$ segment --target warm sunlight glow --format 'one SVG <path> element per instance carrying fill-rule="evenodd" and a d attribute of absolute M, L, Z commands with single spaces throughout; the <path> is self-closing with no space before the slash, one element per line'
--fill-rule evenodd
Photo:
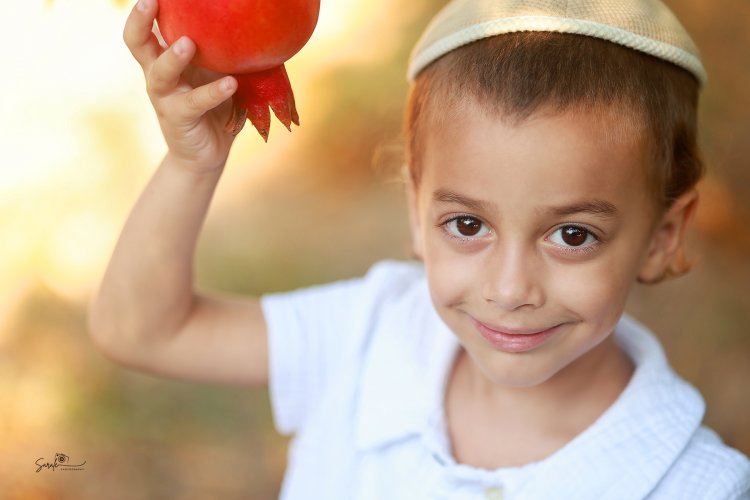
<path fill-rule="evenodd" d="M 4 166 L 0 171 L 0 211 L 3 215 L 0 227 L 0 301 L 4 301 L 30 278 L 41 280 L 60 294 L 80 300 L 89 295 L 102 270 L 129 207 L 165 149 L 143 89 L 142 74 L 121 40 L 121 30 L 130 7 L 121 2 L 97 0 L 39 1 L 1 3 L 0 16 L 9 21 L 0 33 L 0 48 L 6 77 L 0 84 L 0 133 L 3 139 Z M 306 84 L 331 65 L 364 61 L 389 55 L 393 47 L 385 35 L 385 19 L 393 1 L 324 0 L 322 4 L 319 24 L 311 41 L 290 63 L 294 87 L 302 109 L 315 107 Z M 277 123 L 270 144 L 264 145 L 251 133 L 242 134 L 230 162 L 237 165 L 230 173 L 242 180 L 229 183 L 216 205 L 246 194 L 249 178 L 281 168 L 274 161 L 301 130 L 288 135 Z M 314 114 L 308 112 L 306 126 L 315 127 Z"/>
<path fill-rule="evenodd" d="M 392 33 L 399 28 L 392 15 L 395 5 L 399 8 L 401 23 L 408 22 L 415 5 L 393 0 L 368 1 L 336 0 L 322 0 L 318 25 L 312 39 L 300 54 L 300 59 L 326 65 L 345 62 L 368 63 L 375 59 L 390 55 L 397 45 L 399 38 Z"/>
<path fill-rule="evenodd" d="M 57 291 L 79 299 L 89 291 L 96 275 L 102 267 L 115 235 L 123 207 L 111 202 L 119 189 L 132 189 L 136 184 L 112 182 L 117 178 L 142 176 L 149 166 L 136 164 L 130 166 L 129 174 L 112 172 L 111 151 L 102 148 L 94 117 L 98 110 L 129 113 L 139 130 L 150 130 L 152 135 L 139 137 L 139 144 L 127 146 L 148 158 L 156 158 L 161 147 L 147 103 L 140 95 L 142 84 L 121 41 L 120 33 L 125 11 L 105 2 L 89 0 L 72 2 L 59 1 L 48 7 L 42 2 L 4 2 L 0 8 L 0 14 L 11 29 L 0 30 L 0 42 L 6 75 L 14 75 L 2 81 L 2 113 L 0 129 L 4 145 L 4 167 L 0 172 L 0 210 L 4 214 L 0 230 L 3 245 L 0 251 L 0 300 L 15 291 L 22 277 L 40 279 Z M 124 118 L 121 127 L 130 125 Z"/>
<path fill-rule="evenodd" d="M 49 383 L 48 377 L 40 376 L 26 377 L 19 380 L 15 387 L 15 396 L 12 404 L 13 409 L 11 427 L 15 432 L 27 434 L 45 429 L 52 423 L 56 421 L 63 408 L 62 394 L 59 387 Z"/>

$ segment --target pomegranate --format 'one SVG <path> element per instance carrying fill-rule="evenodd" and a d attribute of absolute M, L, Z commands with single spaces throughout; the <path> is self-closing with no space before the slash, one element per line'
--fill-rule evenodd
<path fill-rule="evenodd" d="M 233 98 L 235 111 L 227 124 L 226 129 L 236 135 L 242 128 L 247 117 L 267 142 L 271 121 L 269 107 L 283 124 L 291 131 L 291 123 L 300 124 L 290 83 L 283 64 L 301 49 L 309 39 L 317 23 L 320 0 L 161 0 L 156 22 L 165 41 L 170 44 L 186 34 L 198 46 L 194 64 L 217 72 L 231 74 L 237 79 L 239 86 Z"/>

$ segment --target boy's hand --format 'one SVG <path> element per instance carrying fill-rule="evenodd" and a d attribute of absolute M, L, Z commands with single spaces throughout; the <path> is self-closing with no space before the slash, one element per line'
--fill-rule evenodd
<path fill-rule="evenodd" d="M 232 102 L 230 98 L 237 88 L 237 82 L 231 75 L 216 79 L 219 75 L 189 64 L 196 53 L 196 46 L 188 37 L 182 37 L 166 50 L 162 48 L 152 30 L 158 8 L 157 0 L 140 0 L 129 16 L 124 29 L 123 37 L 127 46 L 144 71 L 148 94 L 156 113 L 171 156 L 180 163 L 196 172 L 204 172 L 222 168 L 228 155 L 234 136 L 223 129 L 232 112 Z"/>

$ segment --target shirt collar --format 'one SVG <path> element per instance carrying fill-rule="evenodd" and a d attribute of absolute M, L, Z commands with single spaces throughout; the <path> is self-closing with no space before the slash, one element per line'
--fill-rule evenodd
<path fill-rule="evenodd" d="M 658 484 L 684 450 L 702 420 L 705 406 L 700 394 L 671 370 L 659 342 L 648 330 L 627 316 L 623 316 L 616 329 L 617 341 L 634 362 L 636 369 L 627 387 L 613 405 L 591 426 L 551 456 L 535 464 L 535 476 L 544 477 L 544 481 L 532 481 L 524 485 L 521 496 L 525 498 L 598 498 L 602 499 L 645 498 Z"/>

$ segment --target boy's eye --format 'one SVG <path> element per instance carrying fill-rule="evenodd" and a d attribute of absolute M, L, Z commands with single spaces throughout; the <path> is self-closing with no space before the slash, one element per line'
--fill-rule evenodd
<path fill-rule="evenodd" d="M 463 238 L 472 237 L 480 237 L 486 235 L 489 231 L 485 224 L 480 220 L 474 217 L 468 216 L 460 216 L 449 220 L 446 224 L 447 229 L 450 234 L 456 237 Z"/>
<path fill-rule="evenodd" d="M 567 225 L 559 228 L 553 232 L 549 239 L 552 243 L 566 247 L 576 247 L 589 246 L 597 242 L 597 239 L 595 235 L 583 227 L 572 225 Z"/>

